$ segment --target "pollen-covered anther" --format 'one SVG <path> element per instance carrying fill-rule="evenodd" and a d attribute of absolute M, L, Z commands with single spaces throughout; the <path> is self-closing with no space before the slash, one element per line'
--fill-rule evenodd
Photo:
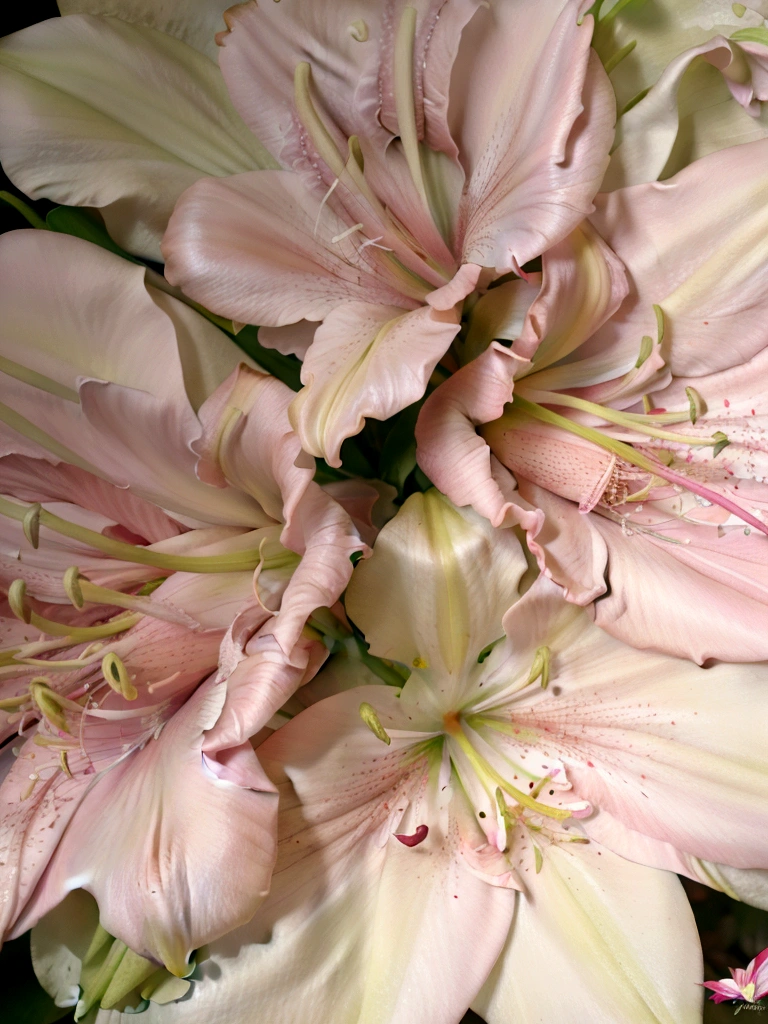
<path fill-rule="evenodd" d="M 429 829 L 425 823 L 418 826 L 413 834 L 399 834 L 395 833 L 394 836 L 399 842 L 408 847 L 414 847 L 422 843 L 428 837 Z"/>

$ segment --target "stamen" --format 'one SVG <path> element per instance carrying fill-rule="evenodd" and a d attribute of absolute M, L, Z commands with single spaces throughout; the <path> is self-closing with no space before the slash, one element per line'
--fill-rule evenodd
<path fill-rule="evenodd" d="M 638 369 L 645 363 L 652 353 L 653 347 L 653 339 L 648 335 L 642 337 L 640 351 L 637 360 L 635 364 L 635 368 Z"/>
<path fill-rule="evenodd" d="M 514 799 L 518 804 L 544 816 L 560 820 L 571 817 L 571 812 L 561 808 L 554 808 L 539 802 L 526 793 L 518 789 L 501 776 L 475 749 L 460 727 L 457 732 L 450 732 L 451 738 L 455 741 L 467 758 L 480 779 L 492 784 L 494 788 L 498 787 Z"/>
<path fill-rule="evenodd" d="M 255 569 L 261 560 L 257 549 L 230 554 L 207 556 L 183 556 L 154 551 L 150 549 L 111 539 L 97 532 L 70 522 L 42 508 L 39 517 L 40 524 L 62 535 L 82 542 L 117 559 L 173 571 L 205 573 L 248 571 Z M 0 497 L 0 514 L 23 523 L 30 507 Z"/>
<path fill-rule="evenodd" d="M 360 704 L 359 713 L 362 720 L 375 736 L 389 746 L 391 743 L 391 738 L 382 725 L 380 721 L 377 713 L 371 704 L 364 702 Z"/>
<path fill-rule="evenodd" d="M 74 711 L 78 716 L 82 714 L 83 708 L 59 694 L 49 686 L 48 681 L 43 677 L 38 677 L 30 683 L 29 690 L 33 701 L 45 719 L 61 732 L 72 734 L 64 714 L 65 710 Z"/>
<path fill-rule="evenodd" d="M 67 751 L 62 749 L 59 756 L 59 761 L 61 769 L 69 779 L 73 779 L 72 773 L 69 767 Z"/>
<path fill-rule="evenodd" d="M 537 391 L 523 388 L 518 388 L 518 392 L 523 391 L 530 401 L 580 410 L 598 416 L 607 421 L 653 437 L 692 447 L 716 446 L 725 435 L 720 432 L 708 438 L 684 435 L 676 432 L 661 430 L 649 423 L 646 417 L 639 414 L 629 414 L 579 398 L 575 396 L 558 392 Z M 679 415 L 674 422 L 678 422 L 685 416 Z"/>
<path fill-rule="evenodd" d="M 82 608 L 85 602 L 119 607 L 159 619 L 193 628 L 198 624 L 182 611 L 169 605 L 149 600 L 144 596 L 128 594 L 93 584 L 86 578 L 80 575 L 77 567 L 70 567 L 64 575 L 64 589 L 75 607 Z M 293 555 L 297 562 L 300 560 L 299 556 Z"/>
<path fill-rule="evenodd" d="M 394 837 L 406 846 L 412 848 L 423 842 L 428 837 L 429 827 L 425 824 L 421 824 L 417 828 L 414 834 L 394 834 Z"/>
<path fill-rule="evenodd" d="M 313 229 L 313 237 L 317 236 L 320 220 L 323 211 L 328 200 L 338 185 L 340 180 L 337 176 L 321 200 L 321 201 Z"/>
<path fill-rule="evenodd" d="M 113 652 L 104 655 L 102 662 L 102 672 L 107 683 L 118 694 L 128 701 L 137 700 L 138 691 L 131 681 L 123 661 Z"/>
<path fill-rule="evenodd" d="M 637 40 L 632 40 L 627 44 L 616 52 L 605 62 L 604 66 L 606 74 L 610 74 L 620 62 L 624 60 L 637 46 Z"/>
<path fill-rule="evenodd" d="M 36 443 L 58 457 L 59 460 L 78 467 L 96 476 L 100 475 L 97 469 L 91 464 L 69 449 L 62 445 L 50 435 L 5 404 L 0 403 L 0 420 L 13 430 Z"/>
<path fill-rule="evenodd" d="M 695 425 L 699 416 L 704 414 L 707 410 L 707 406 L 698 392 L 693 387 L 686 387 L 685 392 L 689 402 L 689 414 L 691 423 Z"/>
<path fill-rule="evenodd" d="M 296 67 L 294 75 L 294 98 L 299 118 L 319 155 L 337 178 L 341 178 L 345 169 L 345 164 L 330 134 L 319 116 L 312 100 L 310 89 L 312 78 L 311 65 L 307 62 L 301 62 Z"/>
<path fill-rule="evenodd" d="M 546 689 L 548 685 L 550 674 L 550 648 L 546 646 L 542 646 L 537 648 L 535 656 L 527 681 L 528 686 L 540 677 L 541 681 L 541 688 Z"/>
<path fill-rule="evenodd" d="M 26 583 L 21 579 L 16 579 L 8 590 L 8 601 L 12 611 L 22 621 L 49 635 L 69 638 L 74 642 L 84 642 L 111 636 L 129 629 L 141 619 L 141 614 L 120 615 L 103 624 L 87 627 L 80 627 L 51 620 L 37 614 L 26 601 Z"/>
<path fill-rule="evenodd" d="M 0 357 L 0 372 L 12 377 L 24 383 L 72 403 L 79 404 L 80 400 L 77 392 L 62 384 L 29 368 L 4 357 Z"/>
<path fill-rule="evenodd" d="M 768 527 L 734 502 L 692 479 L 670 469 L 658 461 L 636 450 L 630 445 L 607 436 L 592 428 L 579 424 L 551 410 L 528 401 L 520 396 L 515 396 L 515 403 L 520 411 L 534 418 L 566 430 L 594 443 L 600 447 L 617 455 L 626 462 L 653 475 L 701 496 L 722 507 L 764 534 L 768 535 Z M 725 446 L 722 441 L 716 444 L 716 448 Z"/>

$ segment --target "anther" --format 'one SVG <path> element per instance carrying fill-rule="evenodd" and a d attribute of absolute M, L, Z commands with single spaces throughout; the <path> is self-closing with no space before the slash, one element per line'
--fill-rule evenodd
<path fill-rule="evenodd" d="M 42 509 L 40 503 L 35 503 L 30 505 L 22 521 L 22 526 L 25 536 L 33 549 L 37 549 L 39 545 L 40 516 Z"/>
<path fill-rule="evenodd" d="M 359 708 L 359 713 L 362 720 L 375 736 L 388 745 L 391 745 L 391 738 L 382 725 L 376 711 L 370 703 L 362 702 Z"/>
<path fill-rule="evenodd" d="M 638 358 L 635 364 L 635 368 L 640 368 L 647 360 L 651 354 L 653 347 L 653 339 L 647 335 L 642 338 Z"/>
<path fill-rule="evenodd" d="M 411 848 L 416 846 L 423 842 L 428 837 L 429 827 L 425 824 L 420 824 L 413 834 L 394 834 L 395 838 L 404 845 Z"/>
<path fill-rule="evenodd" d="M 29 687 L 31 696 L 44 718 L 60 731 L 70 733 L 58 695 L 53 691 L 44 678 L 38 677 L 31 682 Z"/>
<path fill-rule="evenodd" d="M 62 750 L 59 756 L 59 760 L 60 768 L 69 779 L 73 779 L 73 776 L 68 763 L 68 758 L 66 750 Z"/>
<path fill-rule="evenodd" d="M 63 586 L 66 594 L 75 608 L 80 609 L 84 607 L 84 600 L 80 583 L 80 573 L 78 567 L 72 566 L 66 570 L 63 579 Z"/>
<path fill-rule="evenodd" d="M 24 580 L 20 579 L 16 579 L 11 584 L 8 591 L 7 598 L 10 607 L 14 615 L 26 624 L 30 624 L 32 615 L 31 609 L 28 604 L 26 598 L 26 584 Z"/>
<path fill-rule="evenodd" d="M 692 424 L 696 423 L 698 418 L 707 411 L 707 406 L 699 393 L 693 387 L 686 387 L 685 392 L 689 402 L 690 420 Z"/>
<path fill-rule="evenodd" d="M 536 652 L 527 681 L 526 686 L 532 683 L 539 677 L 541 681 L 540 685 L 542 689 L 546 689 L 548 685 L 550 676 L 550 667 L 551 653 L 549 647 L 545 646 L 538 647 Z"/>
<path fill-rule="evenodd" d="M 129 701 L 137 699 L 138 693 L 130 678 L 123 662 L 113 651 L 104 656 L 102 663 L 102 672 L 107 683 L 114 691 Z"/>
<path fill-rule="evenodd" d="M 357 19 L 349 25 L 349 33 L 355 41 L 362 42 L 366 42 L 369 37 L 369 30 L 365 21 L 361 19 Z"/>

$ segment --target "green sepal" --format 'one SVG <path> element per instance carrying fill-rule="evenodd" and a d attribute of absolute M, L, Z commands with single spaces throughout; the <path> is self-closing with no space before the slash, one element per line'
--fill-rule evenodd
<path fill-rule="evenodd" d="M 81 238 L 99 246 L 137 265 L 143 265 L 140 260 L 133 256 L 112 240 L 103 224 L 81 208 L 65 206 L 60 206 L 48 212 L 44 223 L 51 230 Z"/>
<path fill-rule="evenodd" d="M 421 399 L 402 411 L 387 436 L 382 447 L 380 459 L 381 479 L 397 488 L 398 494 L 402 493 L 406 480 L 416 467 L 416 451 L 415 428 L 418 416 L 425 399 Z"/>
<path fill-rule="evenodd" d="M 302 386 L 300 378 L 301 363 L 294 355 L 284 355 L 275 350 L 264 347 L 258 340 L 258 326 L 248 325 L 237 333 L 227 332 L 237 346 L 268 372 L 283 382 L 294 391 L 298 392 Z"/>

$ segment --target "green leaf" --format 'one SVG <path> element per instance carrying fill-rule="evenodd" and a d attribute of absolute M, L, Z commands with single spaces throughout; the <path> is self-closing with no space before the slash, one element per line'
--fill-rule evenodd
<path fill-rule="evenodd" d="M 248 355 L 268 372 L 279 379 L 294 391 L 298 392 L 302 386 L 300 379 L 301 365 L 300 361 L 293 355 L 284 355 L 274 350 L 266 348 L 258 341 L 258 327 L 249 325 L 236 334 L 230 334 L 235 343 Z"/>
<path fill-rule="evenodd" d="M 126 251 L 112 240 L 103 224 L 84 210 L 77 207 L 59 206 L 47 214 L 45 223 L 49 229 L 84 239 L 97 245 L 135 264 L 143 265 L 140 261 Z"/>
<path fill-rule="evenodd" d="M 415 427 L 418 416 L 425 399 L 421 400 L 401 411 L 382 446 L 380 461 L 380 473 L 383 480 L 397 488 L 399 494 L 402 493 L 406 480 L 416 467 L 416 450 Z"/>

